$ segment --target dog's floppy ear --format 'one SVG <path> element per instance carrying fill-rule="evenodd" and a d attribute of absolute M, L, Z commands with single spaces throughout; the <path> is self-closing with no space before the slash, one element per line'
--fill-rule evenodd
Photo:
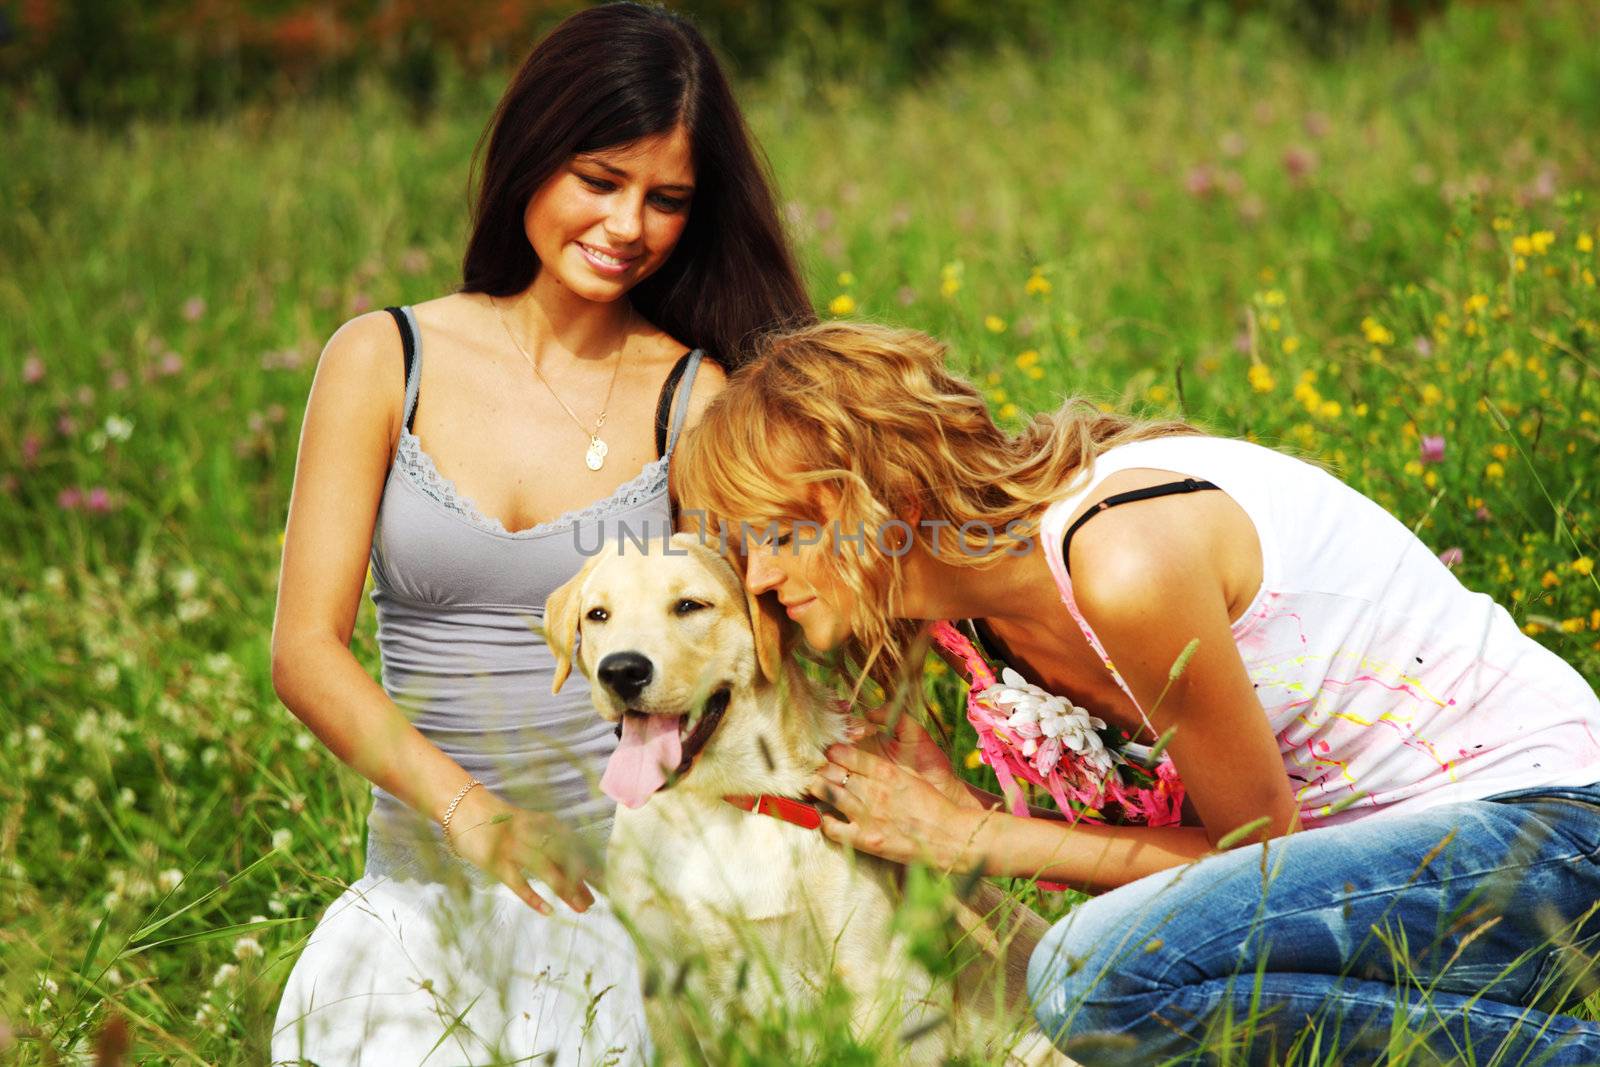
<path fill-rule="evenodd" d="M 745 593 L 754 641 L 758 668 L 763 679 L 769 684 L 777 680 L 784 655 L 783 640 L 786 618 L 782 613 L 775 596 L 756 596 L 746 585 Z"/>
<path fill-rule="evenodd" d="M 582 587 L 600 556 L 596 556 L 587 561 L 574 577 L 554 591 L 546 601 L 544 611 L 544 633 L 546 642 L 554 657 L 554 670 L 551 693 L 558 693 L 569 676 L 579 628 Z"/>

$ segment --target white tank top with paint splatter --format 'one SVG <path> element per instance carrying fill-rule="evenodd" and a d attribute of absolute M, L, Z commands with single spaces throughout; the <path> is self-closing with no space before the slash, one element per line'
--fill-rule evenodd
<path fill-rule="evenodd" d="M 1490 597 L 1467 589 L 1411 531 L 1371 500 L 1316 466 L 1261 446 L 1234 439 L 1185 436 L 1143 441 L 1116 447 L 1098 457 L 1089 474 L 1046 510 L 1040 531 L 1045 553 L 1066 605 L 1104 660 L 1104 650 L 1077 608 L 1062 558 L 1062 537 L 1074 510 L 1107 476 L 1121 470 L 1149 468 L 1212 482 L 1241 506 L 1255 526 L 1263 557 L 1263 582 L 1254 599 L 1233 623 L 1231 630 L 1274 734 L 1306 823 L 1331 824 L 1384 811 L 1411 810 L 1539 786 L 1580 786 L 1600 781 L 1600 698 L 1574 667 L 1521 632 L 1507 611 Z M 1138 703 L 1107 659 L 1122 690 Z"/>

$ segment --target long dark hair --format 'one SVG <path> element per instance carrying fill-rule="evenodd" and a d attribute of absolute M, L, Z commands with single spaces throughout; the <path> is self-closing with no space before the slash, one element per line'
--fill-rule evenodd
<path fill-rule="evenodd" d="M 462 291 L 502 296 L 520 292 L 532 282 L 540 265 L 524 230 L 524 211 L 533 193 L 575 153 L 613 148 L 684 125 L 690 136 L 697 181 L 689 220 L 669 260 L 628 294 L 637 310 L 676 339 L 707 351 L 732 370 L 756 335 L 777 327 L 807 324 L 815 317 L 779 219 L 765 172 L 724 73 L 701 33 L 685 18 L 658 7 L 623 1 L 587 9 L 564 20 L 535 46 L 497 106 L 473 210 L 473 230 L 464 258 Z"/>

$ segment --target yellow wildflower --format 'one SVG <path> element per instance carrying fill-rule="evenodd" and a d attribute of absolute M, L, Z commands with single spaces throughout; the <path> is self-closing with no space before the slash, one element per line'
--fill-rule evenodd
<path fill-rule="evenodd" d="M 1170 397 L 1170 390 L 1165 384 L 1156 384 L 1149 387 L 1147 391 L 1148 398 L 1153 402 L 1159 404 L 1165 403 Z"/>
<path fill-rule="evenodd" d="M 1031 366 L 1024 371 L 1031 380 L 1042 380 L 1045 376 L 1045 372 L 1043 368 L 1038 366 Z"/>
<path fill-rule="evenodd" d="M 952 297 L 961 289 L 962 283 L 961 278 L 963 271 L 963 265 L 959 262 L 952 262 L 944 265 L 941 269 L 941 279 L 940 292 L 946 297 Z"/>
<path fill-rule="evenodd" d="M 1284 305 L 1286 301 L 1285 294 L 1280 290 L 1274 288 L 1268 290 L 1262 294 L 1262 301 L 1266 306 L 1273 307 L 1279 307 Z"/>
<path fill-rule="evenodd" d="M 1370 316 L 1363 319 L 1361 326 L 1366 340 L 1372 345 L 1391 345 L 1394 341 L 1394 334 L 1374 318 Z"/>
<path fill-rule="evenodd" d="M 1039 268 L 1035 268 L 1025 284 L 1025 292 L 1029 295 L 1044 295 L 1049 293 L 1052 288 L 1050 281 L 1042 274 Z"/>
<path fill-rule="evenodd" d="M 1544 632 L 1545 627 L 1537 622 L 1527 622 L 1523 628 L 1523 632 L 1531 636 Z"/>
<path fill-rule="evenodd" d="M 1013 403 L 1006 403 L 1001 408 L 999 413 L 1001 418 L 1006 419 L 1011 419 L 1016 417 L 1019 411 L 1018 407 Z"/>
<path fill-rule="evenodd" d="M 1491 446 L 1490 451 L 1495 458 L 1502 461 L 1508 459 L 1510 454 L 1510 446 L 1502 442 L 1497 442 Z"/>
<path fill-rule="evenodd" d="M 1040 358 L 1040 354 L 1035 350 L 1030 349 L 1024 351 L 1017 356 L 1015 361 L 1018 368 L 1026 370 L 1039 362 Z"/>
<path fill-rule="evenodd" d="M 1498 462 L 1490 462 L 1485 469 L 1485 476 L 1490 479 L 1500 479 L 1504 477 L 1505 470 L 1502 464 Z"/>
<path fill-rule="evenodd" d="M 1540 582 L 1541 586 L 1546 589 L 1552 588 L 1560 584 L 1560 577 L 1552 570 L 1547 569 L 1541 577 Z"/>
<path fill-rule="evenodd" d="M 1421 390 L 1421 399 L 1424 404 L 1430 406 L 1437 405 L 1443 398 L 1443 394 L 1439 387 L 1433 383 L 1429 382 L 1424 384 Z"/>
<path fill-rule="evenodd" d="M 1322 402 L 1318 409 L 1318 414 L 1325 419 L 1334 419 L 1339 417 L 1342 413 L 1342 407 L 1339 402 L 1332 400 L 1327 400 Z"/>
<path fill-rule="evenodd" d="M 1583 233 L 1578 236 L 1576 243 L 1577 250 L 1582 253 L 1587 253 L 1592 251 L 1594 247 L 1594 240 L 1588 233 Z"/>
<path fill-rule="evenodd" d="M 1255 363 L 1250 366 L 1247 373 L 1249 383 L 1256 392 L 1265 394 L 1273 391 L 1276 386 L 1276 382 L 1269 368 L 1265 364 Z"/>
<path fill-rule="evenodd" d="M 856 309 L 856 301 L 848 294 L 839 294 L 832 299 L 828 305 L 830 313 L 837 316 L 848 315 Z"/>
<path fill-rule="evenodd" d="M 1283 352 L 1288 355 L 1293 355 L 1299 350 L 1301 343 L 1297 337 L 1291 336 L 1284 338 L 1281 347 Z"/>
<path fill-rule="evenodd" d="M 1581 617 L 1573 617 L 1562 621 L 1560 627 L 1563 632 L 1570 633 L 1579 633 L 1584 631 L 1586 627 L 1585 620 Z"/>
<path fill-rule="evenodd" d="M 1548 230 L 1540 230 L 1530 235 L 1529 239 L 1534 255 L 1545 255 L 1555 240 L 1555 234 Z"/>
<path fill-rule="evenodd" d="M 848 271 L 841 271 L 837 277 L 837 284 L 841 287 L 848 287 L 853 285 L 856 279 L 852 272 Z"/>
<path fill-rule="evenodd" d="M 1487 295 L 1481 294 L 1472 294 L 1463 302 L 1463 312 L 1470 314 L 1479 313 L 1487 309 L 1489 302 Z"/>
<path fill-rule="evenodd" d="M 1573 571 L 1582 576 L 1589 576 L 1594 571 L 1594 562 L 1592 558 L 1586 556 L 1582 556 L 1575 560 L 1571 565 Z"/>
<path fill-rule="evenodd" d="M 989 332 L 998 334 L 1005 332 L 1007 325 L 1004 319 L 994 314 L 990 314 L 985 317 L 984 322 L 985 327 Z"/>
<path fill-rule="evenodd" d="M 1520 235 L 1513 238 L 1511 244 L 1512 251 L 1516 256 L 1523 257 L 1533 254 L 1534 247 L 1529 237 L 1524 235 Z"/>
<path fill-rule="evenodd" d="M 965 756 L 964 763 L 968 770 L 974 770 L 982 765 L 982 758 L 980 753 L 977 749 L 973 749 Z"/>

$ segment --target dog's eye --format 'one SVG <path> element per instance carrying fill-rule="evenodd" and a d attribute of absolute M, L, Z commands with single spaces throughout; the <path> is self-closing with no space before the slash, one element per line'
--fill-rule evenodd
<path fill-rule="evenodd" d="M 597 622 L 605 622 L 609 617 L 609 612 L 605 609 L 600 607 L 596 607 L 587 612 L 585 617 L 590 621 Z"/>
<path fill-rule="evenodd" d="M 676 614 L 681 615 L 685 615 L 702 609 L 708 606 L 705 603 L 690 599 L 685 598 L 677 602 L 674 609 Z"/>

